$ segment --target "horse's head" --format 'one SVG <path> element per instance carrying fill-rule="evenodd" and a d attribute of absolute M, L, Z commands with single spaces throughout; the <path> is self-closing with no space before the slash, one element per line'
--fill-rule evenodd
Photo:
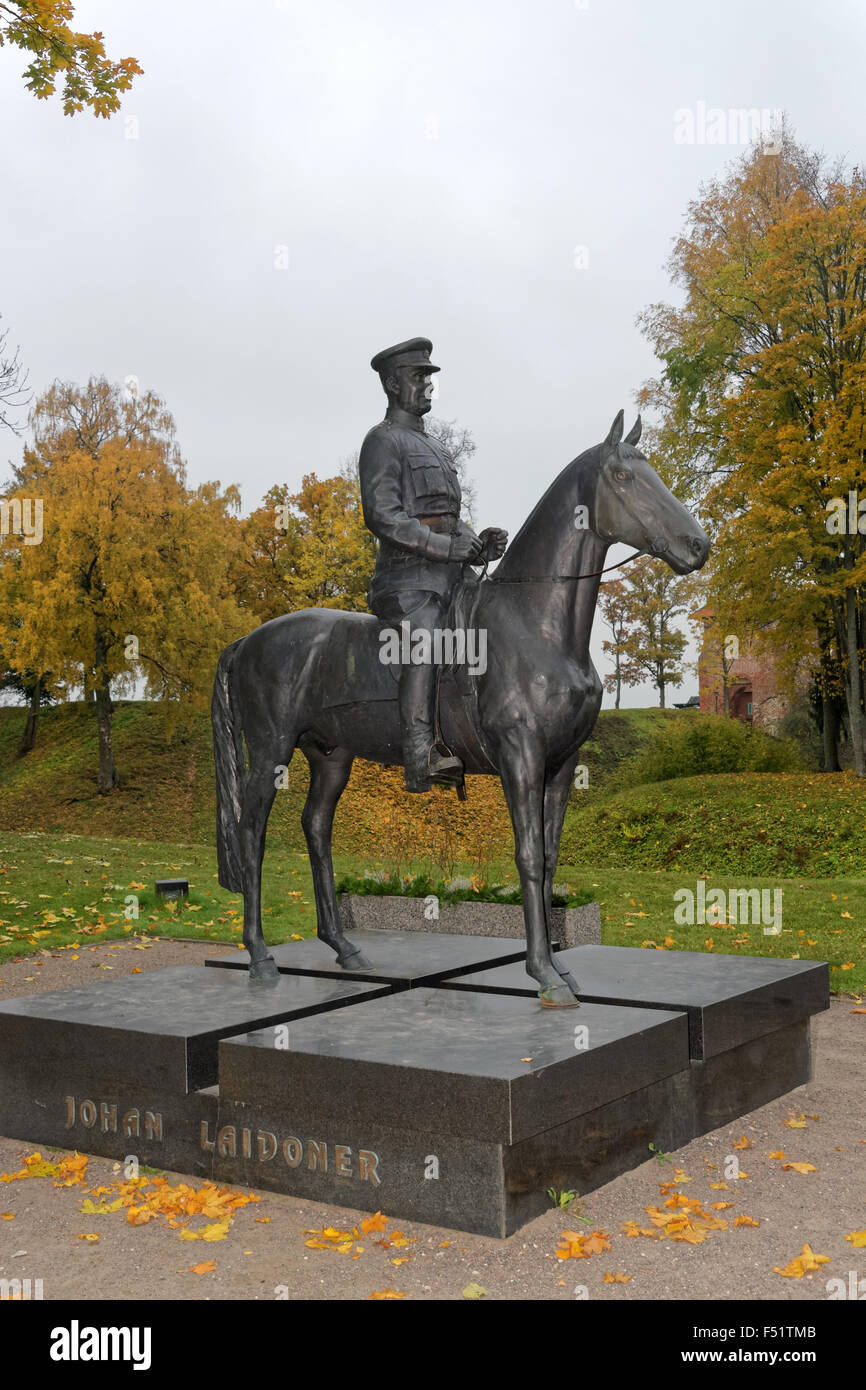
<path fill-rule="evenodd" d="M 640 416 L 623 440 L 624 418 L 620 409 L 600 450 L 595 495 L 594 531 L 607 543 L 621 542 L 664 561 L 679 575 L 702 568 L 709 554 L 710 541 L 700 524 L 667 488 L 637 446 L 641 432 Z"/>

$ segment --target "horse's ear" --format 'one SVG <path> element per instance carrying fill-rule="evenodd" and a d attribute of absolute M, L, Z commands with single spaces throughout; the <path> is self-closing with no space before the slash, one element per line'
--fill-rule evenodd
<path fill-rule="evenodd" d="M 605 442 L 606 446 L 613 447 L 618 446 L 622 439 L 624 424 L 624 413 L 622 408 L 618 413 L 613 422 Z"/>
<path fill-rule="evenodd" d="M 642 429 L 642 423 L 640 415 L 638 415 L 634 424 L 625 439 L 625 443 L 631 445 L 637 445 L 641 435 Z"/>

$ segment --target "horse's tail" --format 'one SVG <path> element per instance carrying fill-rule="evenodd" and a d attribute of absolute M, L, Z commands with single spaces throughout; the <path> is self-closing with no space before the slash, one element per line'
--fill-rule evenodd
<path fill-rule="evenodd" d="M 243 892 L 241 849 L 239 835 L 239 824 L 246 762 L 242 730 L 235 724 L 231 695 L 231 680 L 237 650 L 244 639 L 240 639 L 225 649 L 219 660 L 214 683 L 211 709 L 215 768 L 216 776 L 218 881 L 226 890 Z"/>

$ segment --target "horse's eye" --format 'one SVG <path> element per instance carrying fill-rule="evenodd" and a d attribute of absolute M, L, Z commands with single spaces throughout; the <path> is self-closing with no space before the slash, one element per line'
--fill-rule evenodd
<path fill-rule="evenodd" d="M 629 481 L 631 479 L 632 475 L 630 471 L 622 468 L 614 470 L 614 476 L 616 481 L 623 482 Z"/>

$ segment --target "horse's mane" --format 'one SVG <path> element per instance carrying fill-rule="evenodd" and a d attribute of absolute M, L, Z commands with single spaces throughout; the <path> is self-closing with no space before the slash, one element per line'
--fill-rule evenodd
<path fill-rule="evenodd" d="M 569 503 L 578 491 L 582 473 L 592 465 L 597 465 L 601 445 L 594 445 L 566 465 L 552 481 L 510 543 L 495 573 L 505 575 L 510 574 L 509 561 L 520 557 L 521 545 L 533 532 L 539 519 L 552 506 L 559 512 L 565 509 L 561 494 L 569 493 Z"/>

